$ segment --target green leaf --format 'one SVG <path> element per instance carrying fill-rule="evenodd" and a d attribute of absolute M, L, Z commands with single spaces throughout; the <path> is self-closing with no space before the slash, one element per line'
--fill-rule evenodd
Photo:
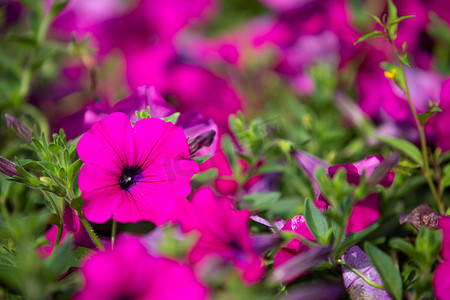
<path fill-rule="evenodd" d="M 411 17 L 415 17 L 415 15 L 408 15 L 400 17 L 394 19 L 389 22 L 389 24 L 395 24 L 400 22 L 406 19 L 413 18 Z"/>
<path fill-rule="evenodd" d="M 448 163 L 443 169 L 442 173 L 443 173 L 441 180 L 441 185 L 440 187 L 441 191 L 442 191 L 449 186 L 450 186 L 450 163 Z"/>
<path fill-rule="evenodd" d="M 52 158 L 50 152 L 47 150 L 49 149 L 44 148 L 43 144 L 38 139 L 34 138 L 32 138 L 32 141 L 37 151 L 40 155 L 45 161 L 52 161 Z"/>
<path fill-rule="evenodd" d="M 397 10 L 396 6 L 395 5 L 392 0 L 388 0 L 388 19 L 387 23 L 388 29 L 388 33 L 392 41 L 396 39 L 397 36 L 398 22 L 393 23 L 394 20 L 398 19 Z"/>
<path fill-rule="evenodd" d="M 49 148 L 50 152 L 56 156 L 58 156 L 61 151 L 63 150 L 59 145 L 52 143 L 48 145 L 48 150 Z"/>
<path fill-rule="evenodd" d="M 419 149 L 413 144 L 405 140 L 400 139 L 396 138 L 379 136 L 375 136 L 377 139 L 390 146 L 402 152 L 415 162 L 421 165 L 422 167 L 423 163 L 421 153 Z"/>
<path fill-rule="evenodd" d="M 213 168 L 206 171 L 195 174 L 194 175 L 192 178 L 193 181 L 198 181 L 203 182 L 208 181 L 214 179 L 218 176 L 218 172 L 217 168 Z"/>
<path fill-rule="evenodd" d="M 378 248 L 369 242 L 366 242 L 364 246 L 365 251 L 373 265 L 374 265 L 380 276 L 385 286 L 389 292 L 393 295 L 396 300 L 402 300 L 402 278 L 400 273 L 390 256 L 389 256 Z"/>
<path fill-rule="evenodd" d="M 422 226 L 416 240 L 416 247 L 417 251 L 423 254 L 425 258 L 425 265 L 430 266 L 433 262 L 436 256 L 439 252 L 441 248 L 441 232 L 438 230 L 429 230 L 426 226 Z"/>
<path fill-rule="evenodd" d="M 389 242 L 389 246 L 394 249 L 398 250 L 406 254 L 412 259 L 414 260 L 423 259 L 423 257 L 421 257 L 420 253 L 416 251 L 415 247 L 410 243 L 401 238 L 392 238 Z"/>
<path fill-rule="evenodd" d="M 353 45 L 355 45 L 361 42 L 374 37 L 381 36 L 385 36 L 385 35 L 382 31 L 376 30 L 371 32 L 370 32 L 360 37 Z"/>
<path fill-rule="evenodd" d="M 68 171 L 68 175 L 67 173 L 68 178 L 68 182 L 71 183 L 73 179 L 82 167 L 83 163 L 79 158 L 78 160 L 77 160 L 69 166 Z"/>
<path fill-rule="evenodd" d="M 71 251 L 70 259 L 67 266 L 70 267 L 80 267 L 81 262 L 83 261 L 86 256 L 92 253 L 94 253 L 95 252 L 91 249 L 83 247 L 79 247 L 74 249 Z"/>
<path fill-rule="evenodd" d="M 266 193 L 255 193 L 249 194 L 243 197 L 239 203 L 241 208 L 245 208 L 253 210 L 259 210 L 268 209 L 273 205 L 280 199 L 281 193 L 279 192 L 270 192 Z"/>
<path fill-rule="evenodd" d="M 0 272 L 13 270 L 17 269 L 17 266 L 15 258 L 11 253 L 7 252 L 0 252 Z"/>
<path fill-rule="evenodd" d="M 42 165 L 37 162 L 33 160 L 27 159 L 22 159 L 24 160 L 20 160 L 21 165 L 25 168 L 29 170 L 42 171 L 46 169 L 42 166 Z"/>
<path fill-rule="evenodd" d="M 421 122 L 424 126 L 427 123 L 432 116 L 439 112 L 442 112 L 442 108 L 441 110 L 437 105 L 434 105 L 430 110 L 429 112 L 423 113 L 422 113 L 418 115 Z"/>
<path fill-rule="evenodd" d="M 51 8 L 51 13 L 52 17 L 54 17 L 58 15 L 66 6 L 69 2 L 69 0 L 61 1 L 55 1 Z"/>
<path fill-rule="evenodd" d="M 274 173 L 284 172 L 286 168 L 285 166 L 278 164 L 265 164 L 257 169 L 257 174 Z"/>
<path fill-rule="evenodd" d="M 407 53 L 403 54 L 405 55 L 400 55 L 398 56 L 401 62 L 405 65 L 409 67 L 411 67 L 410 63 L 407 56 Z"/>
<path fill-rule="evenodd" d="M 328 225 L 326 220 L 322 213 L 320 212 L 311 199 L 307 198 L 305 202 L 304 216 L 308 227 L 315 238 L 323 244 L 327 243 L 326 236 L 327 238 Z"/>
<path fill-rule="evenodd" d="M 76 197 L 78 198 L 73 199 L 70 203 L 71 208 L 78 212 L 81 212 L 82 206 L 84 202 L 84 200 L 80 197 Z"/>
<path fill-rule="evenodd" d="M 71 257 L 70 253 L 72 248 L 72 239 L 69 235 L 64 242 L 60 244 L 57 250 L 53 255 L 49 257 L 44 260 L 44 265 L 49 275 L 56 279 L 60 275 L 68 271 Z"/>
<path fill-rule="evenodd" d="M 341 243 L 337 250 L 337 257 L 338 257 L 342 256 L 345 251 L 352 246 L 355 245 L 361 241 L 377 229 L 379 228 L 379 224 L 378 223 L 374 223 L 370 225 L 370 226 L 363 230 L 356 232 L 348 234 L 346 238 L 343 243 Z"/>
<path fill-rule="evenodd" d="M 383 26 L 383 24 L 379 18 L 379 17 L 376 16 L 372 14 L 369 14 L 369 16 L 373 18 L 379 25 Z"/>
<path fill-rule="evenodd" d="M 237 163 L 236 156 L 236 152 L 234 144 L 232 140 L 229 135 L 224 135 L 221 142 L 222 148 L 233 171 L 234 170 L 235 170 Z"/>
<path fill-rule="evenodd" d="M 161 119 L 167 122 L 172 122 L 170 123 L 176 124 L 177 121 L 180 115 L 180 114 L 181 113 L 177 112 L 167 117 Z"/>
<path fill-rule="evenodd" d="M 207 155 L 196 157 L 191 157 L 190 159 L 195 161 L 199 164 L 201 164 L 207 160 L 213 155 L 209 154 Z"/>

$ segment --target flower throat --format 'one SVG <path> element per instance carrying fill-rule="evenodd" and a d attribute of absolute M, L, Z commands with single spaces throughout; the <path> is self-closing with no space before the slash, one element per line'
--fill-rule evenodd
<path fill-rule="evenodd" d="M 141 176 L 142 171 L 140 167 L 139 166 L 135 166 L 133 167 L 125 167 L 123 170 L 119 179 L 119 183 L 122 189 L 127 190 L 141 179 L 142 175 Z"/>

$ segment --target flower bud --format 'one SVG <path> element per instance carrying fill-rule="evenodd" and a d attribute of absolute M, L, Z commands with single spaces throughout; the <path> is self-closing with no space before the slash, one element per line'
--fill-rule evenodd
<path fill-rule="evenodd" d="M 31 131 L 26 125 L 19 121 L 14 117 L 8 114 L 4 114 L 5 121 L 7 126 L 15 131 L 17 135 L 29 143 L 33 142 L 32 141 L 32 136 Z"/>
<path fill-rule="evenodd" d="M 20 176 L 20 175 L 17 171 L 14 164 L 8 160 L 2 157 L 0 157 L 0 172 L 10 177 L 16 176 Z"/>

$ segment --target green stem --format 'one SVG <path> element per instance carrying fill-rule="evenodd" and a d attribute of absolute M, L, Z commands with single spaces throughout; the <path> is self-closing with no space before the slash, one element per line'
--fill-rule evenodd
<path fill-rule="evenodd" d="M 385 290 L 386 288 L 382 285 L 376 283 L 367 278 L 367 277 L 356 269 L 346 263 L 340 259 L 339 258 L 336 262 L 346 267 L 363 279 L 366 283 L 376 288 Z"/>
<path fill-rule="evenodd" d="M 60 224 L 58 227 L 58 230 L 56 238 L 53 249 L 51 255 L 53 255 L 55 253 L 59 246 L 61 240 L 63 228 L 64 227 Z"/>
<path fill-rule="evenodd" d="M 409 87 L 407 81 L 403 63 L 400 59 L 398 51 L 391 38 L 388 38 L 393 48 L 399 64 L 401 75 L 404 80 L 405 86 L 405 91 L 410 108 L 412 113 L 420 136 L 421 150 L 422 157 L 423 161 L 422 170 L 430 189 L 436 202 L 440 213 L 443 214 L 444 210 L 443 203 L 439 197 L 432 179 L 430 175 L 428 155 L 427 149 L 426 138 L 424 130 L 424 127 L 421 122 L 411 98 Z"/>
<path fill-rule="evenodd" d="M 112 223 L 112 227 L 111 244 L 112 249 L 114 246 L 114 244 L 117 232 L 117 223 L 114 219 Z"/>
<path fill-rule="evenodd" d="M 59 207 L 57 205 L 52 196 L 46 191 L 44 191 L 44 193 L 50 201 L 55 211 L 58 215 L 60 218 L 61 221 L 63 218 L 63 214 Z"/>
<path fill-rule="evenodd" d="M 86 230 L 88 234 L 97 247 L 102 251 L 106 250 L 94 232 L 92 228 L 84 216 L 81 212 L 77 212 L 79 218 Z"/>

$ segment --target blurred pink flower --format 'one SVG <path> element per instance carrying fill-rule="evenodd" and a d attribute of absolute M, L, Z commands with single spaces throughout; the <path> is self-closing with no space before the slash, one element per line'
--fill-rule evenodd
<path fill-rule="evenodd" d="M 285 245 L 275 254 L 273 267 L 276 268 L 296 256 L 301 254 L 309 249 L 310 247 L 304 244 L 298 239 L 293 239 L 286 245 Z M 316 241 L 314 237 L 307 226 L 304 216 L 300 215 L 294 217 L 285 223 L 285 224 L 280 231 L 291 231 L 298 234 L 304 238 L 312 241 Z M 314 203 L 319 210 L 323 212 L 326 209 L 327 205 L 324 201 L 314 201 Z M 298 274 L 299 277 L 303 274 Z"/>
<path fill-rule="evenodd" d="M 168 300 L 183 299 L 188 295 L 190 300 L 208 299 L 208 290 L 196 277 L 193 271 L 189 266 L 181 264 L 173 260 L 162 257 L 156 257 L 149 254 L 146 249 L 136 237 L 119 236 L 112 251 L 98 252 L 87 258 L 81 269 L 84 279 L 83 289 L 75 295 L 74 299 L 81 300 L 99 299 L 106 300 L 125 299 L 154 300 Z"/>
<path fill-rule="evenodd" d="M 442 241 L 441 251 L 441 255 L 443 262 L 439 263 L 436 268 L 433 279 L 433 283 L 434 293 L 435 297 L 439 300 L 445 300 L 450 299 L 450 278 L 448 275 L 450 271 L 450 216 L 442 216 L 438 224 L 439 227 L 442 231 L 443 236 Z"/>
<path fill-rule="evenodd" d="M 175 108 L 170 105 L 161 95 L 154 86 L 146 85 L 139 87 L 128 97 L 121 100 L 111 108 L 107 103 L 103 102 L 89 103 L 80 111 L 65 118 L 59 122 L 57 128 L 64 128 L 67 137 L 72 139 L 84 133 L 94 124 L 109 114 L 115 112 L 123 112 L 129 117 L 131 121 L 136 122 L 137 118 L 135 112 L 145 110 L 149 107 L 152 118 L 164 118 L 169 116 L 176 112 Z M 199 156 L 216 153 L 218 138 L 218 129 L 216 123 L 211 119 L 204 118 L 202 114 L 195 112 L 189 112 L 180 114 L 176 125 L 182 129 L 187 137 L 194 141 L 196 137 L 207 135 L 208 139 L 198 140 L 195 153 L 190 153 L 195 156 Z"/>
<path fill-rule="evenodd" d="M 181 30 L 193 22 L 208 18 L 215 9 L 215 3 L 211 0 L 198 0 L 186 2 L 181 0 L 160 1 L 156 0 L 136 0 L 132 1 L 110 0 L 94 0 L 88 1 L 76 0 L 70 2 L 68 6 L 52 25 L 53 33 L 67 39 L 73 31 L 77 37 L 81 38 L 89 34 L 94 37 L 94 43 L 99 50 L 99 55 L 104 56 L 114 49 L 119 48 L 128 58 L 128 53 L 144 47 L 150 46 L 156 42 L 164 42 L 171 43 L 174 36 Z"/>
<path fill-rule="evenodd" d="M 78 248 L 76 247 L 96 248 L 95 244 L 92 241 L 88 234 L 84 228 L 81 224 L 79 219 L 75 211 L 68 205 L 64 208 L 63 219 L 63 229 L 62 233 L 61 242 L 62 244 L 70 234 L 73 238 L 73 247 Z M 49 257 L 51 254 L 56 240 L 57 234 L 58 229 L 56 225 L 52 225 L 49 230 L 45 233 L 45 237 L 51 244 L 39 247 L 37 250 L 38 255 L 43 259 Z"/>
<path fill-rule="evenodd" d="M 131 88 L 135 88 L 141 85 L 151 83 L 164 95 L 174 99 L 174 106 L 181 112 L 197 111 L 207 118 L 212 118 L 216 123 L 221 134 L 229 132 L 228 125 L 228 119 L 229 115 L 235 113 L 242 108 L 241 98 L 237 92 L 225 79 L 216 75 L 202 66 L 185 63 L 180 60 L 172 47 L 165 45 L 143 49 L 129 58 L 127 64 L 127 78 Z"/>
<path fill-rule="evenodd" d="M 383 69 L 379 65 L 380 62 L 387 60 L 383 53 L 375 50 L 370 50 L 368 57 L 362 65 L 356 77 L 359 93 L 359 99 L 358 103 L 360 107 L 378 126 L 378 134 L 406 138 L 413 142 L 418 142 L 419 136 L 415 124 L 406 96 L 400 88 L 393 82 L 385 77 Z M 428 71 L 415 67 L 405 69 L 408 84 L 410 88 L 411 98 L 418 113 L 423 113 L 428 111 L 430 102 L 439 103 L 439 93 L 443 80 L 440 75 L 432 71 Z M 431 137 L 434 133 L 427 131 L 427 135 Z"/>
<path fill-rule="evenodd" d="M 250 214 L 247 210 L 241 211 L 235 210 L 232 201 L 227 198 L 218 198 L 211 189 L 205 187 L 197 190 L 192 197 L 191 201 L 185 204 L 180 210 L 178 215 L 178 219 L 184 232 L 198 232 L 200 235 L 198 240 L 189 254 L 189 260 L 193 263 L 197 263 L 218 257 L 225 260 L 233 263 L 235 267 L 239 270 L 244 280 L 249 283 L 253 283 L 261 279 L 264 273 L 264 265 L 262 260 L 257 253 L 252 247 L 248 225 Z"/>
<path fill-rule="evenodd" d="M 383 162 L 384 158 L 380 155 L 369 156 L 362 160 L 354 163 L 348 163 L 329 166 L 324 162 L 313 156 L 301 151 L 294 151 L 293 154 L 302 169 L 311 181 L 315 191 L 317 199 L 326 202 L 326 199 L 320 194 L 314 174 L 317 167 L 326 168 L 328 175 L 332 178 L 339 168 L 345 168 L 348 183 L 355 185 L 359 184 L 363 172 L 368 179 L 375 168 Z M 363 199 L 359 201 L 354 205 L 347 227 L 347 233 L 361 231 L 369 226 L 379 218 L 379 210 L 380 198 L 378 193 L 373 193 L 368 195 Z M 392 184 L 394 176 L 394 172 L 388 172 L 378 183 L 387 188 Z"/>
<path fill-rule="evenodd" d="M 380 197 L 378 193 L 373 193 L 368 195 L 363 199 L 357 202 L 354 206 L 347 225 L 347 233 L 357 232 L 366 228 L 378 219 L 380 212 L 379 214 Z M 364 172 L 365 177 L 369 178 L 375 168 L 383 162 L 384 158 L 380 155 L 372 155 L 374 156 L 369 156 L 362 160 L 354 163 L 349 163 L 336 165 L 328 167 L 328 174 L 331 178 L 341 168 L 345 168 L 348 183 L 358 185 Z M 394 177 L 394 173 L 389 171 L 379 183 L 379 184 L 386 188 L 387 188 L 392 184 Z M 325 200 L 321 194 L 320 198 Z"/>
<path fill-rule="evenodd" d="M 450 136 L 448 132 L 448 128 L 450 128 L 450 79 L 447 79 L 442 85 L 440 93 L 440 99 L 439 106 L 443 111 L 434 115 L 426 126 L 427 132 L 433 136 L 435 146 L 441 148 L 444 153 L 450 150 Z"/>
<path fill-rule="evenodd" d="M 169 122 L 153 118 L 138 120 L 133 127 L 127 115 L 119 112 L 111 114 L 93 125 L 82 137 L 77 145 L 78 156 L 85 163 L 79 172 L 79 185 L 84 201 L 83 210 L 88 220 L 94 222 L 103 223 L 112 217 L 119 222 L 135 222 L 144 220 L 153 222 L 157 225 L 163 224 L 172 217 L 175 207 L 175 201 L 176 197 L 185 198 L 191 192 L 190 180 L 194 173 L 198 172 L 198 166 L 196 162 L 187 160 L 190 155 L 186 136 L 180 128 Z"/>

